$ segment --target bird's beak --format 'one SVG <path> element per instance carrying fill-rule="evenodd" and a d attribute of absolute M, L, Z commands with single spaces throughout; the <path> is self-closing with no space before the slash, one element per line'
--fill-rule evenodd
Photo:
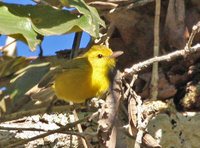
<path fill-rule="evenodd" d="M 113 53 L 111 56 L 108 57 L 112 58 L 116 58 L 124 53 L 122 52 L 124 51 L 116 51 L 114 52 Z"/>

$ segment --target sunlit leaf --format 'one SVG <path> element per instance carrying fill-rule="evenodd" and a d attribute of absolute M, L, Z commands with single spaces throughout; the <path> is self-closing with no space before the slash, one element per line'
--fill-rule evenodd
<path fill-rule="evenodd" d="M 6 94 L 10 95 L 13 100 L 16 101 L 21 97 L 30 89 L 37 84 L 43 75 L 49 71 L 49 63 L 42 63 L 38 64 L 32 64 L 22 69 L 16 73 L 17 75 L 13 80 L 12 78 L 11 83 L 9 87 L 7 87 Z"/>
<path fill-rule="evenodd" d="M 35 49 L 37 44 L 39 44 L 40 41 L 36 38 L 37 36 L 37 34 L 32 27 L 32 23 L 30 19 L 28 17 L 24 17 L 20 16 L 14 14 L 9 7 L 5 6 L 1 3 L 0 4 L 0 34 L 12 35 L 17 34 L 22 34 L 23 36 L 26 40 L 29 46 L 32 50 Z M 13 10 L 14 12 L 14 9 Z"/>
<path fill-rule="evenodd" d="M 68 0 L 63 0 L 61 1 L 64 5 L 65 4 L 68 6 L 76 8 L 85 18 L 82 18 L 82 24 L 80 24 L 80 26 L 83 30 L 87 32 L 93 36 L 98 36 L 99 30 L 99 25 L 103 26 L 104 27 L 105 27 L 105 23 L 100 17 L 97 11 L 94 7 L 89 6 L 83 1 L 85 0 L 72 0 L 74 1 Z M 86 29 L 83 29 L 84 28 Z"/>
<path fill-rule="evenodd" d="M 69 6 L 77 9 L 81 15 L 77 14 L 73 14 L 67 10 L 55 9 L 49 6 L 43 5 L 35 5 L 37 6 L 29 5 L 22 5 L 10 4 L 0 3 L 0 34 L 12 35 L 14 38 L 25 40 L 28 44 L 31 50 L 35 50 L 36 46 L 41 42 L 37 37 L 38 34 L 45 36 L 52 35 L 59 35 L 67 33 L 75 32 L 84 31 L 88 33 L 94 37 L 98 37 L 99 31 L 99 27 L 100 25 L 105 27 L 104 21 L 99 17 L 98 13 L 95 8 L 89 6 L 82 0 L 75 0 L 73 1 L 65 2 L 65 4 L 69 4 Z"/>

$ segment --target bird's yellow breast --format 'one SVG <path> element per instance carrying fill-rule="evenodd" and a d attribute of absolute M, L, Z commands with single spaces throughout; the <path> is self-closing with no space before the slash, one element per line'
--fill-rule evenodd
<path fill-rule="evenodd" d="M 110 83 L 105 73 L 102 73 L 102 71 L 98 71 L 98 70 L 93 71 L 92 69 L 84 69 L 86 70 L 80 69 L 74 69 L 72 70 L 71 70 L 61 73 L 56 77 L 54 85 L 54 90 L 58 98 L 68 101 L 71 101 L 76 103 L 80 103 L 85 101 L 86 99 L 102 95 L 109 87 L 109 83 Z"/>

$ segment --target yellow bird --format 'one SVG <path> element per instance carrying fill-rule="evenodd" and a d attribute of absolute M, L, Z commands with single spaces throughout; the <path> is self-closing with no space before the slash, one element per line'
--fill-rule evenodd
<path fill-rule="evenodd" d="M 67 101 L 71 101 L 75 103 L 79 103 L 83 102 L 87 99 L 94 97 L 98 97 L 104 94 L 109 88 L 110 84 L 109 75 L 110 71 L 112 71 L 115 66 L 115 58 L 122 54 L 123 52 L 122 51 L 118 51 L 113 53 L 111 49 L 103 45 L 93 45 L 86 53 L 81 56 L 74 59 L 68 61 L 62 65 L 61 65 L 48 73 L 47 74 L 47 75 L 39 84 L 40 87 L 46 85 L 46 78 L 51 80 L 53 83 L 52 87 L 55 93 L 58 98 Z"/>

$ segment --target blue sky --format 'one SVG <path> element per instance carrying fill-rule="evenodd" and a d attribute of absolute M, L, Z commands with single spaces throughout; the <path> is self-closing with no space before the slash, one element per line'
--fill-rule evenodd
<path fill-rule="evenodd" d="M 43 52 L 44 56 L 49 55 L 54 55 L 56 51 L 62 50 L 65 49 L 71 49 L 72 47 L 73 42 L 75 33 L 71 33 L 71 34 L 62 35 L 58 36 L 51 36 L 45 37 L 42 43 Z M 28 46 L 24 43 L 20 41 L 18 41 L 17 44 L 17 52 L 18 56 L 37 56 L 39 53 L 39 48 L 35 49 L 37 50 L 33 52 L 31 52 Z M 3 2 L 9 3 L 22 4 L 26 5 L 27 4 L 36 4 L 31 0 L 3 0 Z M 82 36 L 80 47 L 83 48 L 88 44 L 90 38 L 89 34 L 88 34 L 84 32 Z M 0 36 L 0 46 L 6 45 L 5 44 L 6 36 Z"/>

